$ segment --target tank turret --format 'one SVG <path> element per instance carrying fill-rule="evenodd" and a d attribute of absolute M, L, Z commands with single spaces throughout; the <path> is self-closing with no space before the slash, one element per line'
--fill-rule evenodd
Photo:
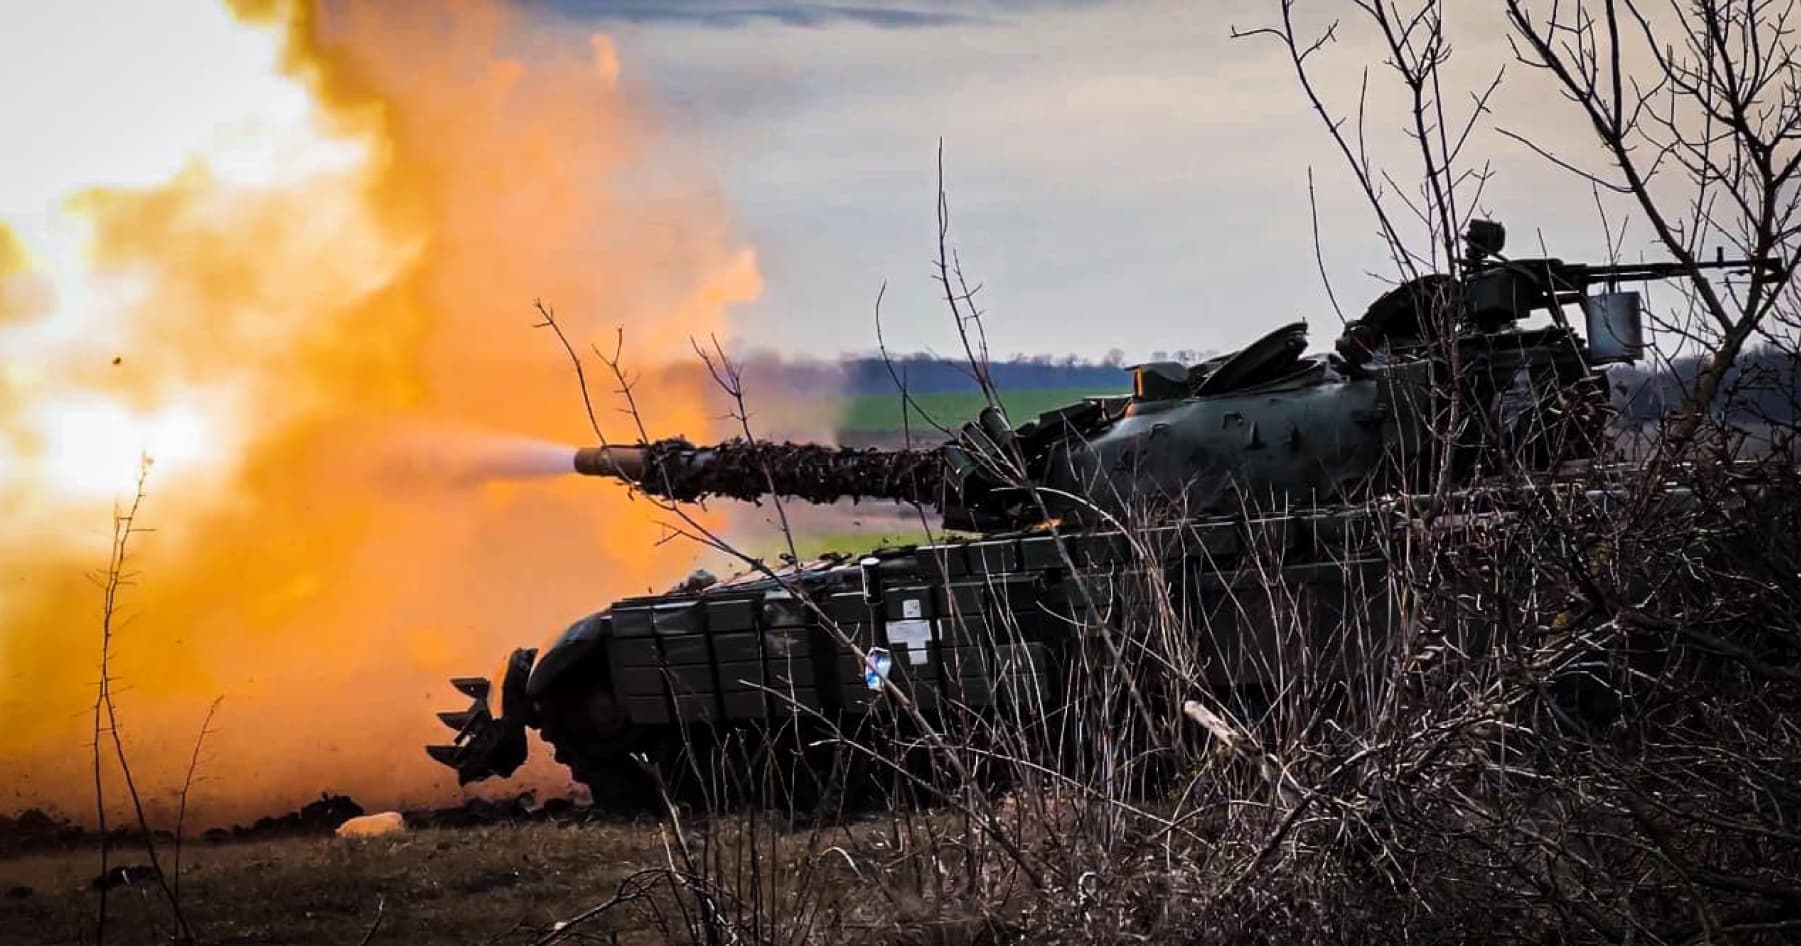
<path fill-rule="evenodd" d="M 1015 427 L 991 406 L 939 447 L 887 450 L 737 440 L 698 446 L 681 439 L 585 448 L 574 456 L 575 472 L 623 480 L 645 493 L 683 502 L 718 497 L 755 501 L 767 495 L 824 504 L 847 498 L 892 500 L 940 510 L 948 528 L 992 532 L 1100 510 L 1115 516 L 1140 501 L 1171 503 L 1198 514 L 1263 502 L 1329 504 L 1407 485 L 1410 471 L 1440 469 L 1426 454 L 1450 448 L 1455 473 L 1542 466 L 1546 424 L 1553 413 L 1539 408 L 1550 392 L 1584 394 L 1594 409 L 1579 419 L 1591 440 L 1607 394 L 1596 367 L 1639 358 L 1643 343 L 1638 295 L 1617 290 L 1620 283 L 1685 276 L 1684 264 L 1589 265 L 1550 259 L 1504 259 L 1505 231 L 1498 222 L 1472 221 L 1458 276 L 1433 274 L 1401 284 L 1346 327 L 1330 353 L 1308 356 L 1306 323 L 1284 325 L 1241 350 L 1193 365 L 1162 361 L 1132 366 L 1130 394 L 1080 401 Z M 1434 443 L 1428 428 L 1455 397 L 1470 419 L 1455 444 Z M 1719 260 L 1696 264 L 1698 269 L 1771 270 L 1776 260 Z M 1552 324 L 1528 330 L 1518 324 L 1542 309 Z M 1571 329 L 1566 309 L 1583 313 L 1587 340 Z M 1568 437 L 1559 437 L 1559 458 L 1570 456 Z"/>

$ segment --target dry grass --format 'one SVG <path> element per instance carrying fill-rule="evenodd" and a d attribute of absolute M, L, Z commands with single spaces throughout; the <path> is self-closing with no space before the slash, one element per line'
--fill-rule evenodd
<path fill-rule="evenodd" d="M 540 938 L 557 922 L 607 899 L 629 875 L 667 863 L 659 825 L 591 823 L 565 826 L 542 824 L 421 831 L 362 841 L 315 838 L 197 846 L 185 853 L 181 893 L 183 907 L 201 941 L 211 944 L 357 944 L 369 932 L 380 906 L 382 918 L 369 943 L 422 944 L 522 944 Z M 0 861 L 0 894 L 19 886 L 31 887 L 32 896 L 0 898 L 0 943 L 16 946 L 91 942 L 96 892 L 89 888 L 98 864 L 93 849 Z M 109 943 L 152 943 L 167 926 L 167 908 L 145 887 L 113 890 L 115 917 Z M 654 943 L 667 939 L 640 911 L 630 909 L 582 928 L 603 942 Z M 793 836 L 796 848 L 804 848 L 804 837 Z"/>

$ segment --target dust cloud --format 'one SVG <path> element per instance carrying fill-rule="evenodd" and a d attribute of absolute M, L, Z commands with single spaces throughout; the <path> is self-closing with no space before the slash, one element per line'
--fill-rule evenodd
<path fill-rule="evenodd" d="M 331 790 L 376 807 L 454 799 L 455 779 L 421 751 L 445 735 L 431 713 L 460 703 L 446 677 L 490 672 L 513 646 L 533 646 L 617 595 L 667 585 L 694 553 L 664 536 L 654 510 L 608 484 L 566 475 L 570 446 L 593 440 L 563 349 L 534 323 L 533 299 L 549 301 L 579 349 L 625 332 L 628 359 L 656 377 L 761 290 L 756 260 L 706 181 L 663 159 L 653 111 L 629 84 L 630 64 L 604 35 L 568 37 L 499 2 L 328 4 L 241 0 L 230 8 L 192 1 L 153 5 L 63 3 L 34 6 L 42 28 L 0 43 L 0 115 L 10 115 L 21 168 L 0 185 L 0 789 L 0 807 L 50 806 L 77 816 L 91 808 L 91 705 L 95 691 L 100 599 L 89 573 L 107 560 L 111 506 L 129 493 L 142 454 L 154 459 L 122 612 L 112 665 L 125 741 L 153 812 L 170 809 L 208 704 L 222 696 L 188 817 L 207 825 L 289 808 Z M 667 388 L 643 418 L 654 436 L 709 437 L 717 423 L 686 391 Z M 597 389 L 608 437 L 634 433 Z M 541 749 L 524 782 L 562 780 Z M 67 106 L 43 88 L 73 89 Z"/>

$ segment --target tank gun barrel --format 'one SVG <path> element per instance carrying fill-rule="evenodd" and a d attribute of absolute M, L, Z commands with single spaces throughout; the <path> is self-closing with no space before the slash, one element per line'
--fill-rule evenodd
<path fill-rule="evenodd" d="M 1773 277 L 1780 275 L 1785 266 L 1778 257 L 1763 257 L 1726 259 L 1723 248 L 1716 249 L 1714 260 L 1695 259 L 1692 263 L 1662 262 L 1618 264 L 1595 264 L 1569 263 L 1559 259 L 1507 259 L 1501 256 L 1506 240 L 1505 228 L 1494 220 L 1472 220 L 1464 237 L 1466 248 L 1464 264 L 1473 275 L 1498 271 L 1522 271 L 1534 280 L 1549 278 L 1547 289 L 1554 293 L 1581 292 L 1596 285 L 1678 278 L 1705 270 L 1728 270 L 1743 274 L 1760 273 Z"/>
<path fill-rule="evenodd" d="M 1681 263 L 1655 263 L 1583 266 L 1584 276 L 1589 283 L 1674 278 L 1688 274 L 1690 267 Z M 1774 257 L 1719 259 L 1711 261 L 1696 261 L 1692 267 L 1697 270 L 1710 270 L 1723 269 L 1741 273 L 1752 273 L 1760 271 L 1772 276 L 1778 274 L 1783 266 L 1782 260 Z"/>
<path fill-rule="evenodd" d="M 575 472 L 587 476 L 608 477 L 634 483 L 643 478 L 647 463 L 647 447 L 640 445 L 605 445 L 580 448 L 576 451 L 573 464 Z"/>
<path fill-rule="evenodd" d="M 1660 262 L 1608 265 L 1562 263 L 1558 261 L 1547 261 L 1554 288 L 1559 291 L 1581 291 L 1597 285 L 1680 278 L 1694 271 L 1715 270 L 1728 270 L 1740 273 L 1764 272 L 1773 275 L 1782 269 L 1782 260 L 1771 257 L 1728 259 L 1722 257 L 1710 261 L 1698 260 L 1692 265 L 1676 262 Z"/>
<path fill-rule="evenodd" d="M 594 446 L 577 449 L 573 461 L 574 473 L 621 480 L 650 495 L 688 503 L 714 496 L 753 501 L 770 495 L 823 504 L 846 498 L 881 498 L 942 508 L 947 484 L 942 450 L 887 450 L 806 444 L 753 442 L 739 439 L 698 446 L 678 437 L 648 443 Z"/>

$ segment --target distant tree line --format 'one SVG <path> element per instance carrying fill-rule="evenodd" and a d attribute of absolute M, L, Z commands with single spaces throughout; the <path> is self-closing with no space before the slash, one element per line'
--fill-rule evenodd
<path fill-rule="evenodd" d="M 889 356 L 853 354 L 834 359 L 784 357 L 765 351 L 742 356 L 738 366 L 756 388 L 796 391 L 832 389 L 843 395 L 882 395 L 895 393 L 898 381 L 915 393 L 947 393 L 979 391 L 965 360 L 924 352 Z M 1017 354 L 991 361 L 987 369 L 1001 391 L 1074 388 L 1126 391 L 1131 386 L 1125 370 L 1130 364 L 1122 350 L 1114 349 L 1097 359 L 1077 355 Z M 1217 355 L 1213 350 L 1152 351 L 1146 360 L 1192 364 Z"/>
<path fill-rule="evenodd" d="M 897 377 L 914 393 L 968 392 L 978 390 L 964 361 L 931 353 L 913 353 L 884 359 L 875 355 L 851 355 L 838 359 L 791 359 L 758 352 L 743 362 L 747 377 L 759 380 L 759 388 L 795 391 L 833 390 L 841 395 L 882 395 L 895 393 Z M 1781 422 L 1801 420 L 1801 370 L 1797 354 L 1766 346 L 1748 350 L 1734 362 L 1714 404 L 1715 416 L 1722 420 Z M 1016 355 L 990 363 L 990 372 L 1000 391 L 1073 388 L 1126 391 L 1129 387 L 1124 354 L 1117 348 L 1098 360 L 1074 355 Z M 1616 406 L 1630 419 L 1647 422 L 1668 416 L 1692 390 L 1703 363 L 1698 358 L 1680 358 L 1661 365 L 1622 365 L 1609 369 Z M 1192 364 L 1216 355 L 1212 350 L 1153 351 L 1148 360 Z"/>
<path fill-rule="evenodd" d="M 1750 349 L 1738 357 L 1729 368 L 1712 406 L 1715 420 L 1731 422 L 1767 422 L 1786 423 L 1801 419 L 1801 371 L 1797 370 L 1798 353 L 1767 347 Z M 1653 421 L 1669 416 L 1692 391 L 1703 364 L 1700 358 L 1681 358 L 1659 367 L 1623 365 L 1609 371 L 1616 404 L 1625 417 L 1640 421 Z"/>
<path fill-rule="evenodd" d="M 886 394 L 895 392 L 897 377 L 914 393 L 937 393 L 979 390 L 966 362 L 931 354 L 917 353 L 884 360 L 878 356 L 855 356 L 842 361 L 847 394 Z M 987 370 L 1000 391 L 1057 388 L 1129 389 L 1130 383 L 1119 360 L 1092 361 L 1072 355 L 1060 357 L 1015 355 L 1007 359 L 991 361 Z"/>

